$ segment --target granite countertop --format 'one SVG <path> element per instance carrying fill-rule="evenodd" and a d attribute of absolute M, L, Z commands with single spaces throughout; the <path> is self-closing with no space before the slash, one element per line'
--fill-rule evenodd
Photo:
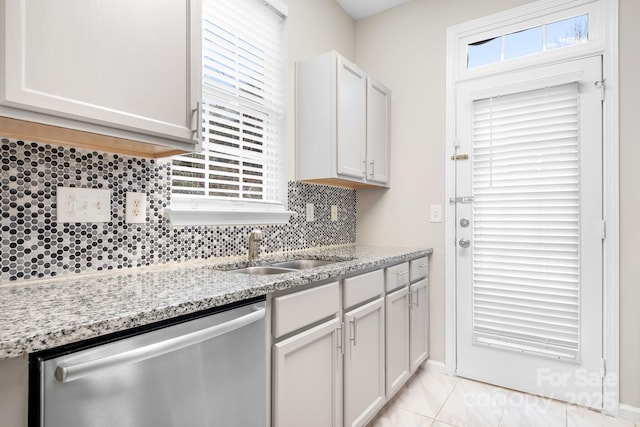
<path fill-rule="evenodd" d="M 0 359 L 14 357 L 87 339 L 254 297 L 364 270 L 377 268 L 431 254 L 432 249 L 417 249 L 345 245 L 262 256 L 251 265 L 292 259 L 311 258 L 336 260 L 340 262 L 320 267 L 283 274 L 263 276 L 241 274 L 226 270 L 248 266 L 247 257 L 219 258 L 203 261 L 93 273 L 69 275 L 51 279 L 41 279 L 0 285 Z"/>

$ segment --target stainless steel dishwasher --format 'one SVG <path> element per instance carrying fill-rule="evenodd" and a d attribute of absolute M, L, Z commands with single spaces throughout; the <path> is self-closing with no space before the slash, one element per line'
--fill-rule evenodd
<path fill-rule="evenodd" d="M 39 357 L 38 411 L 30 413 L 30 426 L 57 427 L 153 427 L 266 426 L 266 360 L 265 337 L 265 302 L 254 302 L 191 320 L 70 353 Z"/>

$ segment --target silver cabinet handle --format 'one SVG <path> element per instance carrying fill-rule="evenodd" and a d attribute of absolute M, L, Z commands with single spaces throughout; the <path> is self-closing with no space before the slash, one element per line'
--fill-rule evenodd
<path fill-rule="evenodd" d="M 353 344 L 354 348 L 357 344 L 357 340 L 356 331 L 357 329 L 356 318 L 355 318 L 349 322 L 353 325 L 352 332 L 352 336 L 348 339 L 353 342 Z"/>
<path fill-rule="evenodd" d="M 464 239 L 464 238 L 459 240 L 459 246 L 462 248 L 469 248 L 470 246 L 470 240 L 468 239 Z"/>
<path fill-rule="evenodd" d="M 198 142 L 202 142 L 202 125 L 203 111 L 202 102 L 198 101 L 196 104 L 196 108 L 192 110 L 192 115 L 195 115 L 196 117 L 195 129 L 192 129 L 192 134 L 194 135 Z"/>
<path fill-rule="evenodd" d="M 375 168 L 375 164 L 373 159 L 370 163 L 371 169 L 370 173 L 370 177 L 374 177 L 375 173 L 374 172 Z"/>
<path fill-rule="evenodd" d="M 265 307 L 251 313 L 221 324 L 159 342 L 147 345 L 105 357 L 68 366 L 58 365 L 55 371 L 55 378 L 62 383 L 67 383 L 112 367 L 125 364 L 130 364 L 146 360 L 182 349 L 214 338 L 231 332 L 263 319 L 265 315 Z"/>
<path fill-rule="evenodd" d="M 340 352 L 341 355 L 344 355 L 343 335 L 344 322 L 340 322 L 340 326 L 336 327 L 336 331 L 338 335 L 337 342 L 337 348 Z"/>

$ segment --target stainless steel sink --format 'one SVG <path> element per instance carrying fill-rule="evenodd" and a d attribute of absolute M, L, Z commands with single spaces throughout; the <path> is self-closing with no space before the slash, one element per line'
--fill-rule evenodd
<path fill-rule="evenodd" d="M 282 274 L 292 272 L 297 270 L 295 269 L 270 266 L 254 266 L 233 270 L 229 270 L 236 273 L 248 274 L 253 275 L 265 275 Z"/>
<path fill-rule="evenodd" d="M 306 269 L 323 266 L 337 262 L 337 261 L 326 260 L 316 259 L 301 259 L 295 260 L 274 263 L 270 265 L 274 267 L 296 269 Z"/>

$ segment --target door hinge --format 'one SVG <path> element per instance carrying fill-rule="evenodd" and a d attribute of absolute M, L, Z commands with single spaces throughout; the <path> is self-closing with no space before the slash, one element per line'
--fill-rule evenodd
<path fill-rule="evenodd" d="M 605 83 L 606 81 L 607 80 L 604 79 L 594 82 L 594 85 L 601 90 L 601 101 L 604 101 L 605 99 Z"/>
<path fill-rule="evenodd" d="M 604 240 L 606 239 L 606 222 L 605 220 L 601 220 L 601 231 L 600 229 L 601 235 L 601 239 Z"/>
<path fill-rule="evenodd" d="M 604 378 L 605 378 L 606 374 L 606 359 L 603 358 L 602 361 L 601 370 L 600 368 L 601 377 Z"/>

